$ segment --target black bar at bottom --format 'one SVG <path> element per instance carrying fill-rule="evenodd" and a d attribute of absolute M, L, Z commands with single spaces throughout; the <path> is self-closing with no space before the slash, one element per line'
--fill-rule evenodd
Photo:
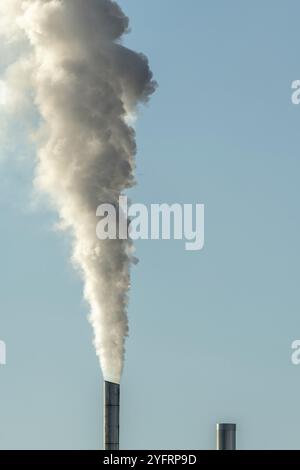
<path fill-rule="evenodd" d="M 4 463 L 20 463 L 23 467 L 27 464 L 31 465 L 37 463 L 41 469 L 41 465 L 61 464 L 63 463 L 68 464 L 73 463 L 77 466 L 82 464 L 84 469 L 89 465 L 95 464 L 95 468 L 99 468 L 99 465 L 124 465 L 124 468 L 135 468 L 141 465 L 149 464 L 156 465 L 203 465 L 208 464 L 210 469 L 213 464 L 237 464 L 237 468 L 253 468 L 253 465 L 272 464 L 272 468 L 287 468 L 288 463 L 294 463 L 298 465 L 300 458 L 300 451 L 239 451 L 226 453 L 214 451 L 175 451 L 169 450 L 159 451 L 151 450 L 145 451 L 133 450 L 131 451 L 108 452 L 106 451 L 0 451 L 0 466 Z"/>

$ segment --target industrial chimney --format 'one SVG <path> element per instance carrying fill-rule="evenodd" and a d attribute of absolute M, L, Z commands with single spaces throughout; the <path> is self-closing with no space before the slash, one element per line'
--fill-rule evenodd
<path fill-rule="evenodd" d="M 120 401 L 120 385 L 112 382 L 105 381 L 104 384 L 104 450 L 119 450 L 119 423 Z"/>
<path fill-rule="evenodd" d="M 236 450 L 236 424 L 228 423 L 221 423 L 217 424 L 217 450 Z"/>

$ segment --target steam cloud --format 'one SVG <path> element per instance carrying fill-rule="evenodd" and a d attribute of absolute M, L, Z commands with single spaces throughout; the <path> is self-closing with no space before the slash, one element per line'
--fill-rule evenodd
<path fill-rule="evenodd" d="M 60 225 L 63 229 L 71 231 L 73 242 L 73 258 L 84 278 L 84 293 L 91 309 L 90 320 L 94 329 L 95 345 L 106 380 L 118 383 L 122 373 L 124 353 L 124 344 L 128 331 L 127 306 L 130 283 L 130 266 L 133 259 L 133 248 L 130 240 L 111 240 L 99 241 L 96 237 L 96 208 L 102 203 L 116 204 L 123 191 L 134 185 L 135 157 L 136 149 L 135 134 L 129 123 L 139 102 L 147 101 L 155 86 L 147 59 L 121 45 L 120 38 L 128 29 L 129 21 L 115 2 L 108 0 L 1 0 L 0 10 L 2 31 L 13 48 L 17 50 L 16 43 L 22 44 L 20 58 L 7 68 L 4 79 L 8 91 L 6 105 L 12 109 L 28 104 L 28 96 L 22 88 L 30 86 L 34 102 L 42 118 L 42 124 L 39 133 L 35 183 L 40 191 L 46 193 L 59 213 Z"/>

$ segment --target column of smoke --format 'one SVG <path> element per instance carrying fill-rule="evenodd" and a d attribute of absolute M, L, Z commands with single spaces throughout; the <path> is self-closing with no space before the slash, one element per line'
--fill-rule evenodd
<path fill-rule="evenodd" d="M 135 157 L 136 148 L 135 134 L 129 123 L 139 102 L 145 102 L 156 87 L 146 58 L 122 46 L 119 40 L 128 29 L 128 19 L 116 3 L 109 0 L 1 0 L 0 10 L 1 20 L 1 31 L 15 50 L 21 51 L 20 58 L 8 67 L 3 78 L 8 90 L 6 105 L 11 108 L 20 100 L 25 83 L 31 87 L 32 100 L 40 114 L 42 121 L 37 140 L 38 152 L 35 183 L 40 191 L 46 193 L 59 214 L 60 227 L 72 233 L 74 262 L 80 269 L 84 282 L 84 294 L 90 306 L 90 319 L 94 332 L 96 350 L 100 360 L 105 380 L 119 384 L 123 366 L 124 343 L 128 330 L 127 312 L 128 290 L 130 286 L 130 266 L 133 259 L 133 250 L 131 242 L 126 240 L 111 240 L 99 241 L 96 237 L 96 208 L 102 203 L 116 204 L 121 193 L 134 185 Z"/>

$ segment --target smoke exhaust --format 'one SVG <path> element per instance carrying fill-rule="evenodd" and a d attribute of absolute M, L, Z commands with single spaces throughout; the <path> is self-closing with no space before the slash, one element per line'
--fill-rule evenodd
<path fill-rule="evenodd" d="M 105 381 L 104 384 L 104 450 L 119 450 L 119 426 L 120 404 L 120 385 L 112 382 Z"/>
<path fill-rule="evenodd" d="M 217 424 L 217 450 L 236 450 L 236 424 L 230 423 L 221 423 Z"/>
<path fill-rule="evenodd" d="M 125 340 L 128 335 L 127 305 L 131 281 L 130 274 L 131 266 L 135 262 L 133 242 L 127 238 L 99 240 L 95 231 L 99 222 L 98 207 L 107 204 L 117 207 L 120 196 L 135 185 L 135 165 L 136 145 L 135 130 L 131 127 L 140 104 L 148 101 L 156 86 L 146 57 L 124 46 L 121 40 L 129 30 L 129 20 L 114 0 L 0 0 L 0 37 L 13 59 L 0 77 L 2 85 L 8 90 L 6 106 L 0 107 L 10 115 L 15 112 L 19 121 L 21 111 L 40 116 L 33 121 L 39 123 L 35 140 L 37 151 L 34 182 L 37 193 L 45 195 L 51 206 L 58 214 L 57 227 L 67 232 L 72 240 L 72 261 L 82 278 L 84 286 L 84 296 L 88 303 L 96 351 L 101 364 L 104 380 L 114 383 L 120 383 L 123 368 L 125 349 Z M 100 220 L 105 223 L 105 216 Z"/>

